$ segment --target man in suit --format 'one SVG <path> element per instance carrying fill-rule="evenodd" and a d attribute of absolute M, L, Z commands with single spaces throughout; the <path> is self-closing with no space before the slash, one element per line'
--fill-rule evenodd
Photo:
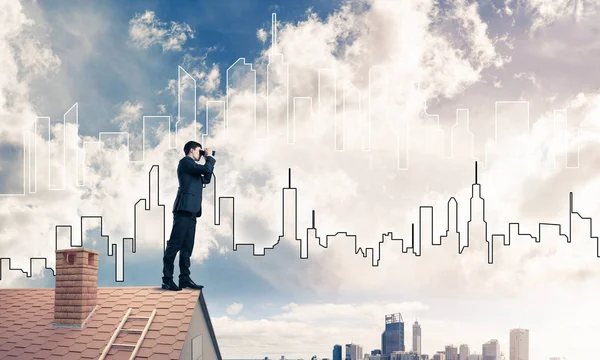
<path fill-rule="evenodd" d="M 183 151 L 185 155 L 179 162 L 177 172 L 179 187 L 173 207 L 173 227 L 163 258 L 163 268 L 162 289 L 178 291 L 183 288 L 202 289 L 202 285 L 195 284 L 190 277 L 190 259 L 194 244 L 197 218 L 202 215 L 202 198 L 203 184 L 210 183 L 216 161 L 212 156 L 211 150 L 207 148 L 202 156 L 202 148 L 201 144 L 194 141 L 190 141 L 185 144 Z M 178 251 L 180 272 L 178 285 L 173 281 L 174 261 Z M 206 163 L 202 165 L 197 163 L 201 156 L 205 157 Z"/>

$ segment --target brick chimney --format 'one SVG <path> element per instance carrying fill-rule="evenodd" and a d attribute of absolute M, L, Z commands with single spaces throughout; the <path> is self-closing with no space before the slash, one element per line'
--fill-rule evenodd
<path fill-rule="evenodd" d="M 91 313 L 95 309 L 97 302 L 98 260 L 98 252 L 83 248 L 70 248 L 72 249 L 56 250 L 56 274 L 55 297 L 54 324 L 60 326 L 82 327 Z"/>

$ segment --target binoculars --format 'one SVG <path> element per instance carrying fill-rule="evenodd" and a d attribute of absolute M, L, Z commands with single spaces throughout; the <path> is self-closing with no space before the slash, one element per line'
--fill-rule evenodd
<path fill-rule="evenodd" d="M 206 154 L 204 150 L 200 150 L 200 154 L 201 156 L 205 156 Z M 214 149 L 212 152 L 212 156 L 214 156 L 216 152 Z"/>

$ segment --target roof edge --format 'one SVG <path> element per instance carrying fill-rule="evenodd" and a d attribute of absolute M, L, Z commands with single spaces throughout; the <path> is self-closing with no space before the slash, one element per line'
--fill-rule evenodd
<path fill-rule="evenodd" d="M 205 300 L 203 294 L 203 290 L 200 290 L 198 298 L 199 303 L 206 321 L 208 329 L 210 334 L 211 340 L 216 352 L 218 360 L 223 360 L 218 345 L 216 337 L 214 330 Z"/>

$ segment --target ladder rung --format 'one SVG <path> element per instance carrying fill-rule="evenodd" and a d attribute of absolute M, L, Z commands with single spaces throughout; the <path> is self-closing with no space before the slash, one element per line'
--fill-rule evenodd
<path fill-rule="evenodd" d="M 107 345 L 104 349 L 101 355 L 99 360 L 104 360 L 108 354 L 109 351 L 112 346 L 118 347 L 133 348 L 133 352 L 131 355 L 130 359 L 134 359 L 137 354 L 153 320 L 156 314 L 156 309 L 154 309 L 149 317 L 135 316 L 129 316 L 131 312 L 132 308 L 129 308 L 115 331 L 109 341 Z M 138 333 L 142 334 L 138 340 L 136 344 L 120 344 L 114 343 L 120 332 Z M 124 329 L 123 327 L 125 323 L 129 319 L 143 319 L 147 320 L 144 329 Z"/>
<path fill-rule="evenodd" d="M 143 329 L 122 329 L 119 331 L 123 332 L 136 333 L 142 333 L 143 331 Z"/>

